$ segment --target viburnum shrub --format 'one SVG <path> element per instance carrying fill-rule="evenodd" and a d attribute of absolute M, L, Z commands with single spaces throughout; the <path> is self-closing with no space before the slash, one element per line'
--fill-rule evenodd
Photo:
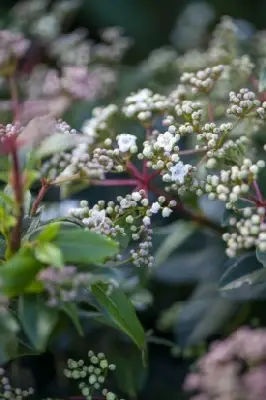
<path fill-rule="evenodd" d="M 94 92 L 90 85 L 97 57 L 109 56 L 109 61 L 118 62 L 128 42 L 122 39 L 118 29 L 110 29 L 102 35 L 106 44 L 91 45 L 77 32 L 70 37 L 63 35 L 56 47 L 55 36 L 47 37 L 40 27 L 45 28 L 44 22 L 35 23 L 32 33 L 42 37 L 49 56 L 57 60 L 57 70 L 46 71 L 42 86 L 38 85 L 31 104 L 26 97 L 37 67 L 31 68 L 30 76 L 25 78 L 21 64 L 31 43 L 22 34 L 6 30 L 0 32 L 1 66 L 4 87 L 9 86 L 13 119 L 0 127 L 1 179 L 6 184 L 0 194 L 0 279 L 1 301 L 0 326 L 1 363 L 27 352 L 41 353 L 46 350 L 62 316 L 68 316 L 81 336 L 83 333 L 82 308 L 98 311 L 91 316 L 128 336 L 140 350 L 145 364 L 148 337 L 138 319 L 134 307 L 137 303 L 135 295 L 153 271 L 154 261 L 152 247 L 154 227 L 158 218 L 167 219 L 177 210 L 179 217 L 221 236 L 226 245 L 226 255 L 234 261 L 221 279 L 221 289 L 227 292 L 244 284 L 261 284 L 265 279 L 264 269 L 266 246 L 265 200 L 260 179 L 265 169 L 264 143 L 265 113 L 266 107 L 263 76 L 263 57 L 254 57 L 254 64 L 249 56 L 241 54 L 238 45 L 236 28 L 230 18 L 224 18 L 216 29 L 208 49 L 197 54 L 202 63 L 193 64 L 195 56 L 187 55 L 177 57 L 175 64 L 180 75 L 169 90 L 162 93 L 146 88 L 136 90 L 117 103 L 94 108 L 91 117 L 85 121 L 79 132 L 57 117 L 77 99 L 101 96 L 101 90 Z M 43 219 L 45 194 L 53 187 L 59 187 L 62 195 L 67 196 L 74 191 L 93 186 L 124 187 L 127 193 L 107 201 L 101 199 L 94 205 L 87 199 L 81 200 L 79 207 L 71 208 L 66 216 L 48 221 Z M 213 221 L 200 210 L 199 201 L 205 198 L 222 203 L 225 209 L 222 224 Z M 153 78 L 157 68 L 151 68 L 149 60 L 135 70 L 150 72 Z M 44 109 L 38 111 L 39 116 L 31 117 L 42 96 L 47 96 Z M 96 87 L 102 90 L 107 71 L 100 70 L 98 79 Z M 134 284 L 119 279 L 119 272 L 124 267 Z M 167 58 L 157 65 L 160 71 L 169 65 Z M 86 397 L 91 398 L 89 386 L 81 385 Z M 72 376 L 71 366 L 84 366 L 70 362 L 67 374 Z M 256 262 L 246 264 L 246 257 L 253 257 Z M 101 382 L 90 377 L 96 389 Z M 116 398 L 105 392 L 107 400 Z M 82 55 L 81 60 L 75 52 L 79 49 Z"/>

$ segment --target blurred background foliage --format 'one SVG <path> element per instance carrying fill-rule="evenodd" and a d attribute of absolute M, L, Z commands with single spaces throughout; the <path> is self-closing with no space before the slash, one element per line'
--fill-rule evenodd
<path fill-rule="evenodd" d="M 97 325 L 90 319 L 85 319 L 87 336 L 84 340 L 77 339 L 73 332 L 66 329 L 58 342 L 54 343 L 52 352 L 36 358 L 24 358 L 20 363 L 24 369 L 17 374 L 21 377 L 27 376 L 29 369 L 36 380 L 40 395 L 65 395 L 65 382 L 62 374 L 63 362 L 70 356 L 76 358 L 83 357 L 89 348 L 104 351 L 111 361 L 118 365 L 118 384 L 124 396 L 155 400 L 165 398 L 182 400 L 181 385 L 189 364 L 206 347 L 206 341 L 229 332 L 237 325 L 247 321 L 253 324 L 263 323 L 264 301 L 243 303 L 220 296 L 216 287 L 217 281 L 224 270 L 224 245 L 219 238 L 202 229 L 196 229 L 189 224 L 179 221 L 180 215 L 173 213 L 169 225 L 158 228 L 154 240 L 156 266 L 152 277 L 148 282 L 148 291 L 139 293 L 135 301 L 142 321 L 147 331 L 152 330 L 154 335 L 150 346 L 148 373 L 140 367 L 141 363 L 131 346 L 119 338 L 117 333 L 107 328 L 99 331 Z M 87 28 L 92 38 L 97 41 L 99 29 L 109 26 L 123 26 L 126 35 L 133 39 L 133 44 L 127 54 L 117 89 L 105 102 L 115 101 L 129 91 L 146 84 L 145 75 L 138 74 L 140 63 L 147 58 L 151 51 L 160 47 L 171 46 L 179 53 L 205 44 L 209 38 L 208 34 L 222 15 L 230 15 L 237 20 L 244 37 L 248 37 L 256 29 L 266 29 L 266 2 L 259 0 L 248 1 L 236 0 L 189 1 L 184 0 L 84 0 L 69 29 L 83 27 Z M 71 196 L 71 201 L 88 198 L 92 203 L 99 199 L 111 200 L 115 196 L 123 194 L 120 188 L 93 188 Z M 78 102 L 66 117 L 69 122 L 78 128 L 89 117 L 91 108 L 96 104 Z M 206 213 L 215 218 L 222 214 L 218 204 L 214 209 L 205 201 L 203 206 Z M 4 19 L 10 8 L 17 2 L 9 0 L 1 0 L 0 12 Z M 56 192 L 47 199 L 51 202 L 57 198 Z M 16 366 L 10 365 L 14 378 L 16 375 Z M 49 216 L 59 212 L 51 207 Z M 60 212 L 65 213 L 65 206 L 61 204 Z M 69 389 L 75 395 L 75 388 Z M 140 395 L 135 394 L 140 390 Z"/>

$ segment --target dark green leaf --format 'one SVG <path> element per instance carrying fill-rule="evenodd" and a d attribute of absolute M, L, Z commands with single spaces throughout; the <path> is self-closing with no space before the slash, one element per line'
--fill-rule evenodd
<path fill-rule="evenodd" d="M 260 261 L 265 268 L 266 266 L 266 252 L 263 252 L 257 249 L 256 250 L 256 256 L 259 261 L 259 263 Z"/>
<path fill-rule="evenodd" d="M 28 249 L 22 249 L 11 258 L 5 263 L 1 266 L 0 271 L 1 290 L 8 295 L 15 295 L 23 292 L 23 289 L 30 285 L 30 284 L 41 269 L 43 265 L 37 260 L 36 260 L 32 252 Z"/>
<path fill-rule="evenodd" d="M 164 262 L 174 250 L 180 246 L 192 233 L 194 233 L 197 228 L 195 224 L 185 221 L 178 221 L 170 225 L 172 228 L 170 233 L 163 239 L 161 245 L 156 252 L 154 256 L 155 258 L 155 265 L 158 267 L 164 263 Z M 157 234 L 160 234 L 160 231 L 158 229 Z"/>
<path fill-rule="evenodd" d="M 52 332 L 55 327 L 59 317 L 59 311 L 53 308 L 47 306 L 43 298 L 39 295 L 24 295 L 19 297 L 18 312 L 19 318 L 21 322 L 23 329 L 25 333 L 36 350 L 41 352 L 45 350 Z"/>
<path fill-rule="evenodd" d="M 135 347 L 132 346 L 132 345 L 120 343 L 119 347 L 111 350 L 112 351 L 108 353 L 108 357 L 116 366 L 114 373 L 118 386 L 121 391 L 126 394 L 131 398 L 135 398 L 139 392 L 143 387 L 147 378 L 148 369 L 143 365 L 140 354 Z"/>
<path fill-rule="evenodd" d="M 106 237 L 93 232 L 87 231 L 77 228 L 66 230 L 61 230 L 54 241 L 55 245 L 61 249 L 64 259 L 66 263 L 79 263 L 83 264 L 96 263 L 100 263 L 104 261 L 108 258 L 113 256 L 117 253 L 118 249 L 117 243 L 110 239 Z"/>
<path fill-rule="evenodd" d="M 130 337 L 133 341 L 142 351 L 146 351 L 146 342 L 145 333 L 143 328 L 137 316 L 132 304 L 125 295 L 119 288 L 113 288 L 112 292 L 108 295 L 107 289 L 107 285 L 103 284 L 97 284 L 92 286 L 91 290 L 96 299 L 100 306 L 99 311 L 105 310 L 106 312 L 105 316 L 110 319 L 115 325 L 120 330 Z"/>
<path fill-rule="evenodd" d="M 261 271 L 265 272 L 262 265 L 256 257 L 255 251 L 229 261 L 226 267 L 226 271 L 221 278 L 219 285 L 221 290 L 230 290 L 238 288 L 242 285 L 246 283 L 252 284 L 253 280 L 253 274 Z"/>
<path fill-rule="evenodd" d="M 82 336 L 84 335 L 83 329 L 79 318 L 78 308 L 77 308 L 76 304 L 72 303 L 66 303 L 62 308 L 62 310 L 66 313 L 73 323 L 78 333 Z"/>
<path fill-rule="evenodd" d="M 18 344 L 16 335 L 19 330 L 19 326 L 16 320 L 11 313 L 7 312 L 1 312 L 0 315 L 0 366 L 4 363 L 17 356 Z"/>

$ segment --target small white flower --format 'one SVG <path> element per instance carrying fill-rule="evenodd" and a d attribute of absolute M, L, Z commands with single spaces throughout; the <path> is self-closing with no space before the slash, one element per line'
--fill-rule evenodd
<path fill-rule="evenodd" d="M 188 164 L 184 165 L 182 161 L 179 161 L 177 164 L 170 168 L 171 174 L 171 180 L 180 184 L 184 184 L 185 178 L 188 173 L 192 167 L 192 166 Z"/>
<path fill-rule="evenodd" d="M 164 207 L 162 211 L 162 215 L 164 218 L 169 217 L 172 212 L 172 210 L 170 208 L 166 207 Z"/>
<path fill-rule="evenodd" d="M 160 147 L 158 148 L 162 148 L 166 151 L 172 151 L 173 148 L 177 140 L 174 135 L 169 132 L 165 132 L 164 134 L 159 134 L 157 139 L 156 142 L 156 146 Z"/>
<path fill-rule="evenodd" d="M 130 224 L 132 224 L 134 221 L 133 217 L 130 215 L 126 217 L 126 222 Z"/>
<path fill-rule="evenodd" d="M 131 196 L 134 201 L 140 201 L 142 198 L 141 194 L 138 192 L 133 192 Z"/>
<path fill-rule="evenodd" d="M 124 152 L 128 152 L 132 146 L 136 146 L 136 136 L 129 134 L 119 134 L 117 137 L 118 146 L 120 151 L 124 153 Z"/>
<path fill-rule="evenodd" d="M 90 213 L 90 218 L 93 223 L 94 221 L 95 226 L 101 226 L 103 224 L 106 217 L 106 213 L 105 210 L 98 210 L 92 209 Z"/>
<path fill-rule="evenodd" d="M 149 217 L 145 216 L 142 221 L 144 222 L 142 223 L 146 226 L 150 225 L 151 223 L 151 221 Z"/>
<path fill-rule="evenodd" d="M 151 207 L 150 210 L 152 213 L 157 214 L 159 211 L 161 207 L 159 203 L 160 202 L 154 202 Z"/>
<path fill-rule="evenodd" d="M 126 200 L 128 199 L 123 199 L 120 201 L 120 205 L 122 209 L 125 209 L 130 207 L 131 205 L 130 201 Z"/>

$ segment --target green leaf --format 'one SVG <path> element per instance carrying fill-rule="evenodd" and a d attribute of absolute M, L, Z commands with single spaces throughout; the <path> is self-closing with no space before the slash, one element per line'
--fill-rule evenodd
<path fill-rule="evenodd" d="M 5 242 L 4 238 L 0 237 L 0 259 L 2 259 L 2 261 L 5 257 L 6 245 L 6 240 Z"/>
<path fill-rule="evenodd" d="M 102 307 L 105 311 L 104 315 L 106 318 L 111 320 L 114 325 L 132 339 L 132 340 L 144 353 L 146 350 L 146 342 L 145 333 L 143 328 L 137 316 L 132 304 L 125 295 L 119 288 L 113 288 L 112 292 L 109 295 L 107 291 L 108 286 L 104 284 L 96 284 L 91 287 L 92 293 L 95 297 L 100 306 L 98 311 L 102 311 Z"/>
<path fill-rule="evenodd" d="M 29 215 L 31 207 L 31 202 L 32 198 L 31 194 L 29 190 L 26 190 L 24 193 L 24 211 L 26 215 Z M 14 194 L 12 186 L 9 184 L 5 186 L 4 192 L 10 199 L 14 201 Z"/>
<path fill-rule="evenodd" d="M 116 242 L 102 235 L 79 228 L 68 229 L 61 230 L 55 239 L 54 244 L 60 248 L 66 263 L 79 263 L 83 264 L 98 263 L 104 262 L 108 258 L 114 256 L 118 250 L 118 246 Z"/>
<path fill-rule="evenodd" d="M 265 268 L 266 266 L 266 252 L 264 252 L 260 251 L 257 247 L 256 252 L 256 256 L 259 261 L 259 263 L 260 261 Z"/>
<path fill-rule="evenodd" d="M 22 249 L 17 253 L 5 263 L 1 266 L 0 271 L 0 275 L 1 289 L 5 295 L 15 295 L 19 294 L 33 281 L 35 277 L 41 269 L 42 265 L 34 256 L 30 249 Z"/>
<path fill-rule="evenodd" d="M 24 295 L 20 296 L 18 306 L 18 314 L 24 331 L 27 336 L 34 347 L 37 351 L 42 352 L 46 350 L 49 339 L 58 321 L 59 315 L 59 311 L 53 308 L 47 306 L 43 298 L 39 295 Z"/>
<path fill-rule="evenodd" d="M 251 252 L 240 257 L 238 259 L 230 260 L 227 270 L 222 277 L 219 284 L 221 292 L 231 291 L 239 288 L 245 285 L 249 286 L 266 282 L 266 271 L 256 257 L 255 252 Z"/>
<path fill-rule="evenodd" d="M 119 388 L 122 392 L 126 394 L 131 398 L 136 398 L 138 393 L 143 387 L 147 378 L 148 373 L 148 369 L 143 365 L 141 357 L 139 353 L 135 347 L 129 344 L 119 343 L 121 344 L 117 344 L 117 348 L 111 348 L 111 350 L 108 354 L 108 358 L 116 365 L 116 369 L 113 373 L 117 382 Z"/>
<path fill-rule="evenodd" d="M 0 203 L 3 205 L 7 205 L 12 208 L 14 207 L 15 203 L 13 198 L 8 195 L 8 194 L 3 191 L 1 191 L 0 194 Z"/>
<path fill-rule="evenodd" d="M 250 206 L 248 205 L 251 205 L 247 202 L 242 200 L 238 200 L 236 203 L 237 210 L 227 209 L 225 207 L 221 221 L 222 228 L 228 226 L 230 218 L 238 216 L 239 212 L 237 211 L 245 208 Z"/>
<path fill-rule="evenodd" d="M 163 240 L 161 245 L 155 253 L 154 258 L 155 256 L 155 266 L 160 267 L 164 262 L 174 250 L 180 246 L 192 233 L 194 233 L 197 228 L 195 224 L 185 221 L 178 221 L 172 224 L 172 228 L 170 234 Z M 161 234 L 159 229 L 156 234 Z M 164 230 L 160 231 L 164 234 Z"/>
<path fill-rule="evenodd" d="M 17 334 L 19 330 L 19 326 L 16 320 L 10 312 L 5 311 L 0 313 L 0 365 L 8 361 L 17 356 L 18 344 L 17 338 Z"/>
<path fill-rule="evenodd" d="M 42 243 L 34 249 L 34 252 L 36 259 L 45 264 L 51 265 L 59 268 L 64 266 L 64 262 L 61 250 L 56 246 L 51 243 L 46 242 Z"/>
<path fill-rule="evenodd" d="M 84 336 L 84 332 L 79 318 L 78 308 L 77 308 L 76 304 L 72 303 L 67 303 L 63 305 L 62 310 L 66 313 L 73 323 L 79 335 Z"/>
<path fill-rule="evenodd" d="M 38 235 L 37 240 L 41 242 L 47 242 L 52 241 L 56 237 L 59 232 L 60 228 L 60 223 L 58 222 L 54 222 L 46 225 L 44 227 L 41 231 L 42 232 Z"/>

